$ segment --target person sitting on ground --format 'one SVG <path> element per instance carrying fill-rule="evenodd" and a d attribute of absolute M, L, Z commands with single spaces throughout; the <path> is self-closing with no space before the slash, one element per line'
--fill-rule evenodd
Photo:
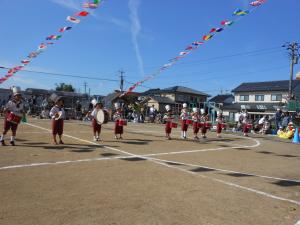
<path fill-rule="evenodd" d="M 279 137 L 285 139 L 292 139 L 294 135 L 295 132 L 294 125 L 292 122 L 290 122 L 287 127 L 288 128 L 284 129 L 281 126 L 281 129 L 277 132 L 278 136 Z"/>

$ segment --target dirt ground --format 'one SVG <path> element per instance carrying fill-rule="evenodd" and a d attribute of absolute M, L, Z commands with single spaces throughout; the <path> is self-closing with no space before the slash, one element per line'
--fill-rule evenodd
<path fill-rule="evenodd" d="M 173 130 L 173 141 L 165 140 L 163 125 L 149 124 L 129 124 L 125 129 L 124 140 L 114 140 L 111 122 L 103 126 L 101 137 L 103 142 L 93 142 L 90 124 L 76 121 L 69 121 L 65 123 L 64 145 L 52 146 L 50 130 L 50 121 L 31 119 L 28 124 L 21 124 L 18 131 L 17 146 L 0 147 L 0 225 L 149 225 L 294 225 L 300 218 L 300 146 L 274 137 L 252 135 L 247 139 L 238 134 L 224 134 L 219 140 L 214 132 L 210 132 L 206 140 L 195 141 L 191 139 L 180 140 L 180 129 Z M 188 136 L 192 138 L 191 131 Z"/>

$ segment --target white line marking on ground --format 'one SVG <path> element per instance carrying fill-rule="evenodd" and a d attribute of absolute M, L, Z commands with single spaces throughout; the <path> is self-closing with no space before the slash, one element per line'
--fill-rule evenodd
<path fill-rule="evenodd" d="M 275 177 L 262 175 L 255 174 L 251 173 L 247 173 L 235 171 L 229 170 L 220 169 L 197 164 L 191 164 L 183 162 L 168 160 L 156 159 L 158 160 L 162 162 L 168 163 L 172 163 L 179 164 L 192 167 L 198 167 L 202 168 L 211 169 L 217 171 L 224 172 L 228 173 L 241 174 L 249 176 L 257 177 L 266 179 L 279 180 L 284 181 L 288 181 L 298 183 L 300 183 L 300 180 L 292 179 L 288 179 Z M 157 158 L 153 158 L 155 159 Z"/>
<path fill-rule="evenodd" d="M 163 161 L 158 159 L 145 157 L 134 154 L 107 146 L 102 145 L 104 146 L 103 147 L 129 155 L 133 157 L 137 157 L 146 159 L 157 164 L 161 165 L 165 167 L 171 168 L 182 171 L 186 173 L 187 173 L 199 176 L 203 178 L 204 178 L 230 186 L 234 187 L 251 192 L 267 197 L 278 200 L 284 201 L 298 205 L 300 205 L 300 202 L 280 197 L 264 192 L 254 189 L 246 187 L 236 184 L 218 179 L 209 177 L 202 175 L 200 175 L 194 172 L 173 166 L 165 164 Z M 64 135 L 64 136 L 77 140 L 95 145 L 102 146 L 96 143 L 82 139 L 68 135 Z M 41 127 L 31 124 L 27 124 L 30 126 L 49 131 L 51 130 Z M 259 141 L 256 140 L 256 144 L 259 145 Z M 88 161 L 86 160 L 81 160 L 84 161 Z"/>
<path fill-rule="evenodd" d="M 117 149 L 104 145 L 100 145 L 100 144 L 82 139 L 72 136 L 65 134 L 64 135 L 64 136 L 79 141 L 84 142 L 95 145 L 95 146 L 99 146 L 115 151 L 120 152 L 126 155 L 131 155 L 130 157 L 126 156 L 120 156 L 108 158 L 99 157 L 95 158 L 76 160 L 70 161 L 54 162 L 38 163 L 28 164 L 14 165 L 10 166 L 0 167 L 0 170 L 14 169 L 16 168 L 33 167 L 37 166 L 54 165 L 60 164 L 75 163 L 85 162 L 98 161 L 105 160 L 120 159 L 124 158 L 141 157 L 139 158 L 146 157 L 160 156 L 167 155 L 183 154 L 190 153 L 206 152 L 211 151 L 219 151 L 227 149 L 234 149 L 242 147 L 254 148 L 259 146 L 260 142 L 255 139 L 250 139 L 255 141 L 256 143 L 257 144 L 251 146 L 229 147 L 224 147 L 207 149 L 195 150 L 176 151 L 172 152 L 158 153 L 139 155 L 133 154 Z M 27 123 L 28 126 L 30 126 L 47 131 L 48 134 L 52 130 L 42 127 L 33 124 Z"/>

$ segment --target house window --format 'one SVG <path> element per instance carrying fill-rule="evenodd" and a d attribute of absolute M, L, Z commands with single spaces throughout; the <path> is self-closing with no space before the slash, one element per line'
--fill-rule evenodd
<path fill-rule="evenodd" d="M 240 101 L 249 101 L 249 95 L 240 95 Z"/>
<path fill-rule="evenodd" d="M 255 101 L 264 101 L 264 95 L 255 95 Z"/>
<path fill-rule="evenodd" d="M 177 95 L 178 102 L 179 101 L 184 101 L 184 96 L 182 95 Z"/>
<path fill-rule="evenodd" d="M 197 102 L 198 101 L 197 97 L 193 96 L 190 96 L 190 101 L 193 102 Z"/>
<path fill-rule="evenodd" d="M 282 94 L 272 94 L 271 96 L 271 100 L 274 101 L 282 101 Z"/>

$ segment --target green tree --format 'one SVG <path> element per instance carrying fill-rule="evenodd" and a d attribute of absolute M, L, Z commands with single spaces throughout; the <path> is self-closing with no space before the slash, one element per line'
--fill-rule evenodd
<path fill-rule="evenodd" d="M 60 91 L 71 92 L 75 92 L 75 88 L 70 84 L 61 83 L 57 84 L 56 85 L 56 91 Z"/>

